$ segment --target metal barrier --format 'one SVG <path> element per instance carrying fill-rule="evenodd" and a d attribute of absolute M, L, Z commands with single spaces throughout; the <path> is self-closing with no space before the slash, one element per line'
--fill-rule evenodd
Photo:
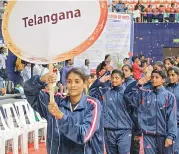
<path fill-rule="evenodd" d="M 175 23 L 179 23 L 179 13 L 143 13 L 137 14 L 139 15 L 133 13 L 134 21 L 140 23 L 158 23 L 156 22 L 164 23 L 168 22 Z"/>

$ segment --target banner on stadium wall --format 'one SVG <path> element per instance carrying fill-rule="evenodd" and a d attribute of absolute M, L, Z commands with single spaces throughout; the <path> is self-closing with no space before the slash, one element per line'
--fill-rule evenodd
<path fill-rule="evenodd" d="M 123 59 L 132 55 L 133 49 L 133 39 L 134 35 L 133 30 L 133 19 L 131 14 L 108 13 L 108 18 L 107 23 L 101 35 L 94 44 L 83 53 L 75 58 L 75 66 L 80 66 L 84 65 L 84 61 L 85 59 L 89 59 L 91 63 L 90 64 L 90 69 L 94 70 L 97 66 L 99 63 L 103 61 L 106 54 L 111 54 L 112 58 L 112 66 L 115 68 L 119 68 L 122 63 Z"/>

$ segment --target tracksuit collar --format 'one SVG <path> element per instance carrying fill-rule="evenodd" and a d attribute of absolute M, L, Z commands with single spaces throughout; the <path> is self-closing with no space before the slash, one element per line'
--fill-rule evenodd
<path fill-rule="evenodd" d="M 80 110 L 85 109 L 87 101 L 87 96 L 83 93 L 81 98 L 79 102 L 75 108 L 75 110 Z M 63 106 L 69 109 L 70 111 L 71 109 L 71 105 L 70 98 L 68 95 L 67 98 L 63 100 Z"/>
<path fill-rule="evenodd" d="M 112 89 L 116 91 L 118 91 L 123 90 L 124 86 L 122 85 L 120 86 L 113 86 Z"/>
<path fill-rule="evenodd" d="M 164 88 L 166 87 L 162 86 L 159 88 L 153 87 L 153 91 L 156 93 L 162 92 L 162 91 L 166 89 Z"/>

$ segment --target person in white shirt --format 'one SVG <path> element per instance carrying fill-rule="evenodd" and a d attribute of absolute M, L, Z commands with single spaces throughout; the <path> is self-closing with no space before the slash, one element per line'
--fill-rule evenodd
<path fill-rule="evenodd" d="M 1 47 L 0 50 L 0 69 L 6 69 L 6 63 L 5 62 L 7 58 L 6 54 L 4 52 L 4 47 Z"/>
<path fill-rule="evenodd" d="M 40 76 L 44 76 L 45 74 L 49 73 L 48 65 L 42 65 L 42 67 L 41 71 Z M 59 71 L 55 72 L 57 73 L 57 82 L 60 81 L 60 75 Z"/>
<path fill-rule="evenodd" d="M 133 17 L 135 22 L 139 22 L 140 16 L 141 18 L 141 13 L 140 8 L 138 4 L 136 4 L 133 12 Z"/>
<path fill-rule="evenodd" d="M 36 75 L 40 75 L 43 68 L 42 66 L 43 65 L 35 64 L 33 68 L 33 75 L 35 76 Z"/>
<path fill-rule="evenodd" d="M 7 79 L 7 75 L 5 69 L 6 71 L 6 61 L 7 57 L 5 53 L 5 48 L 4 47 L 0 47 L 0 77 L 4 78 L 2 79 Z"/>
<path fill-rule="evenodd" d="M 90 74 L 90 70 L 89 66 L 90 62 L 89 59 L 85 59 L 85 64 L 86 65 L 82 66 L 82 69 L 87 76 L 91 75 Z"/>
<path fill-rule="evenodd" d="M 30 79 L 31 77 L 31 64 L 27 62 L 25 62 L 25 66 L 21 73 L 21 75 L 23 78 L 23 82 L 24 82 Z"/>

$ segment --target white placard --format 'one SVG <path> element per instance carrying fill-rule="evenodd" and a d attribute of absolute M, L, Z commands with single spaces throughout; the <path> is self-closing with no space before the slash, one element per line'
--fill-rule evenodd
<path fill-rule="evenodd" d="M 35 63 L 51 63 L 68 59 L 72 57 L 81 53 L 93 44 L 100 35 L 105 25 L 107 16 L 107 2 L 99 0 L 93 1 L 27 1 L 20 1 L 10 1 L 8 5 L 7 9 L 4 15 L 3 24 L 3 34 L 5 41 L 7 45 L 14 54 L 23 59 Z"/>

